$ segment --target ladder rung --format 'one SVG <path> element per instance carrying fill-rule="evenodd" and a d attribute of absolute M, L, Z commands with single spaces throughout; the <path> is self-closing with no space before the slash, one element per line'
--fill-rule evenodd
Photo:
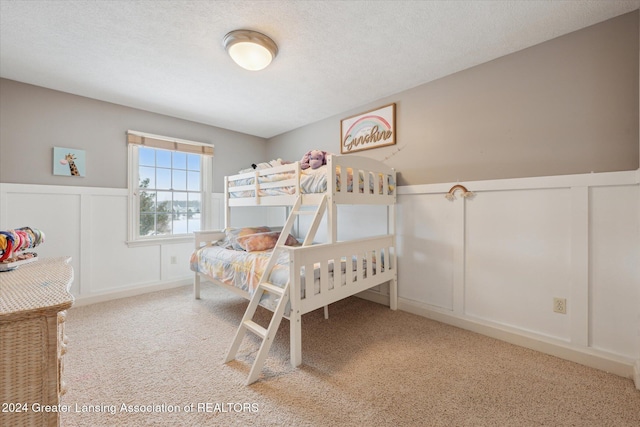
<path fill-rule="evenodd" d="M 247 320 L 243 322 L 243 324 L 247 329 L 264 339 L 267 335 L 267 330 L 261 326 L 251 320 Z"/>
<path fill-rule="evenodd" d="M 300 215 L 315 215 L 315 211 L 305 210 L 297 210 L 292 212 L 295 214 Z"/>
<path fill-rule="evenodd" d="M 276 294 L 281 296 L 284 295 L 285 291 L 283 288 L 279 287 L 267 282 L 264 282 L 260 284 L 262 288 L 273 294 Z"/>

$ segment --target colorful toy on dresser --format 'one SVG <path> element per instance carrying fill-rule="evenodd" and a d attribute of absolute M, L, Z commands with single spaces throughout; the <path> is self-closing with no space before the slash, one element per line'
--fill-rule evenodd
<path fill-rule="evenodd" d="M 28 227 L 23 227 L 17 229 L 0 231 L 0 271 L 3 271 L 15 268 L 20 264 L 37 260 L 37 254 L 33 252 L 24 252 L 28 249 L 34 248 L 44 242 L 45 238 L 44 232 L 40 230 Z"/>

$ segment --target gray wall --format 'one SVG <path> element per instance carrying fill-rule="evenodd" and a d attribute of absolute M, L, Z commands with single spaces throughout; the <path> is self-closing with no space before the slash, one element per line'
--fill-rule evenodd
<path fill-rule="evenodd" d="M 318 148 L 336 153 L 340 151 L 340 119 L 390 103 L 396 102 L 397 142 L 395 146 L 362 151 L 358 154 L 382 160 L 399 171 L 399 181 L 402 185 L 596 172 L 634 170 L 639 167 L 639 13 L 635 11 L 621 16 L 377 101 L 275 137 L 268 140 L 269 158 L 299 159 L 309 149 Z"/>
<path fill-rule="evenodd" d="M 0 182 L 126 188 L 127 153 L 124 132 L 129 129 L 215 144 L 214 191 L 222 192 L 222 177 L 247 167 L 252 162 L 277 158 L 296 160 L 312 147 L 339 153 L 340 119 L 393 102 L 397 104 L 397 145 L 358 153 L 381 160 L 399 170 L 399 183 L 403 185 L 624 170 L 636 170 L 639 166 L 639 15 L 636 11 L 371 103 L 272 138 L 265 145 L 263 139 L 218 128 L 7 80 L 0 78 Z M 54 146 L 84 149 L 87 153 L 87 176 L 79 180 L 52 175 L 52 150 Z"/>
<path fill-rule="evenodd" d="M 214 191 L 223 192 L 223 176 L 236 173 L 240 169 L 248 167 L 256 158 L 267 157 L 265 139 L 223 129 L 78 96 L 0 78 L 0 182 L 12 183 L 87 186 L 92 187 L 127 188 L 127 150 L 125 133 L 128 129 L 189 140 L 210 143 L 215 146 L 214 169 Z M 52 174 L 53 146 L 86 150 L 86 178 L 57 177 Z"/>

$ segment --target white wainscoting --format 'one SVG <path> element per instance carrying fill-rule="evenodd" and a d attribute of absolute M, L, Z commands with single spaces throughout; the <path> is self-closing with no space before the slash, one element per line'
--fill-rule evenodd
<path fill-rule="evenodd" d="M 631 378 L 640 385 L 640 171 L 594 174 L 468 182 L 462 183 L 477 194 L 470 199 L 447 200 L 443 195 L 456 183 L 398 187 L 397 225 L 399 308 L 404 310 Z M 46 231 L 46 242 L 35 250 L 41 257 L 71 255 L 76 277 L 72 289 L 79 305 L 189 284 L 193 277 L 188 265 L 193 243 L 127 247 L 127 189 L 12 184 L 0 183 L 0 229 L 30 226 Z M 348 238 L 372 227 L 385 231 L 384 212 L 374 218 L 366 217 L 368 211 L 347 207 L 340 215 L 341 232 Z M 234 208 L 232 225 L 282 224 L 282 208 Z M 212 195 L 213 228 L 222 228 L 224 207 L 222 194 Z M 552 312 L 553 297 L 567 298 L 567 315 Z"/>
<path fill-rule="evenodd" d="M 66 186 L 35 185 L 0 183 L 0 229 L 10 229 L 27 226 L 43 230 L 46 236 L 45 243 L 33 250 L 41 257 L 71 256 L 75 275 L 72 290 L 77 306 L 190 284 L 194 275 L 189 268 L 189 261 L 193 246 L 192 242 L 171 243 L 164 242 L 151 245 L 127 246 L 128 191 L 124 189 Z M 279 220 L 282 209 L 272 208 L 239 208 L 234 213 L 235 223 L 253 225 L 266 221 L 268 225 Z M 222 228 L 224 224 L 224 195 L 215 193 L 211 198 L 211 217 L 209 222 L 215 228 Z"/>
<path fill-rule="evenodd" d="M 640 351 L 640 171 L 606 173 L 459 183 L 476 194 L 471 198 L 462 198 L 459 191 L 452 202 L 444 196 L 455 183 L 399 187 L 398 202 L 399 308 L 411 312 L 615 373 L 638 380 Z M 553 297 L 567 298 L 567 314 L 558 314 L 553 311 Z"/>
<path fill-rule="evenodd" d="M 148 246 L 127 247 L 127 189 L 13 184 L 1 183 L 0 188 L 0 230 L 29 226 L 43 230 L 46 236 L 45 243 L 33 249 L 40 257 L 71 256 L 75 274 L 72 291 L 76 299 L 75 306 L 122 297 L 130 296 L 150 291 L 185 285 L 191 282 L 192 275 L 189 269 L 189 259 L 193 243 L 165 243 Z"/>

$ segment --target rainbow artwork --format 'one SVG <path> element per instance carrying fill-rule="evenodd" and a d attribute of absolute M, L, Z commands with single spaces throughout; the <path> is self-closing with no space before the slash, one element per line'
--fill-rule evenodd
<path fill-rule="evenodd" d="M 341 153 L 347 153 L 384 146 L 395 144 L 395 104 L 391 104 L 384 107 L 354 116 L 348 118 L 341 121 Z"/>

